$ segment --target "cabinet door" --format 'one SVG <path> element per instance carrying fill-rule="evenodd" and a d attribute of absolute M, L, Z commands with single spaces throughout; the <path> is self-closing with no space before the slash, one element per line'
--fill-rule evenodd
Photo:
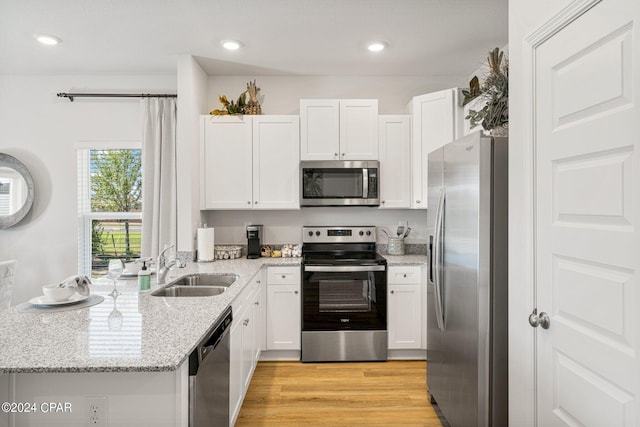
<path fill-rule="evenodd" d="M 304 99 L 300 101 L 300 123 L 301 133 L 300 140 L 301 144 L 300 153 L 301 160 L 339 160 L 339 145 L 340 131 L 339 122 L 340 118 L 339 111 L 339 100 Z"/>
<path fill-rule="evenodd" d="M 243 329 L 242 322 L 234 320 L 231 330 L 230 337 L 230 388 L 229 392 L 230 416 L 230 425 L 234 425 L 242 404 L 244 392 L 243 388 L 242 359 L 242 335 Z"/>
<path fill-rule="evenodd" d="M 380 208 L 410 208 L 411 173 L 410 156 L 410 117 L 405 115 L 387 115 L 379 117 L 379 144 L 380 176 Z"/>
<path fill-rule="evenodd" d="M 251 302 L 240 319 L 238 319 L 242 325 L 242 393 L 244 394 L 248 388 L 253 372 L 255 357 L 255 330 L 256 330 L 253 304 Z"/>
<path fill-rule="evenodd" d="M 252 133 L 251 118 L 201 116 L 201 205 L 202 209 L 245 209 L 252 207 Z"/>
<path fill-rule="evenodd" d="M 340 160 L 378 160 L 378 100 L 340 100 Z"/>
<path fill-rule="evenodd" d="M 457 105 L 457 89 L 448 89 L 441 91 L 415 97 L 412 101 L 412 125 L 413 129 L 411 149 L 412 159 L 412 208 L 427 208 L 427 157 L 430 152 L 457 138 L 460 114 Z"/>
<path fill-rule="evenodd" d="M 299 284 L 293 285 L 273 285 L 267 284 L 267 350 L 300 350 L 301 322 L 301 314 Z"/>
<path fill-rule="evenodd" d="M 253 122 L 253 207 L 257 209 L 299 209 L 299 183 L 300 179 L 299 162 L 299 116 L 255 116 Z"/>
<path fill-rule="evenodd" d="M 421 297 L 419 284 L 407 284 L 403 285 L 388 285 L 388 349 L 421 349 L 422 330 L 421 319 Z"/>

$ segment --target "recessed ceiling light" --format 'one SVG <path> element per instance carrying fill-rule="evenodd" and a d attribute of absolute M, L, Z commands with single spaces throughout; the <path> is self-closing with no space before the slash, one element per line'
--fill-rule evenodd
<path fill-rule="evenodd" d="M 368 45 L 367 49 L 372 52 L 378 52 L 383 50 L 389 45 L 385 42 L 379 41 L 375 42 L 373 42 Z"/>
<path fill-rule="evenodd" d="M 243 47 L 245 45 L 240 41 L 236 40 L 232 40 L 226 39 L 228 40 L 222 40 L 220 43 L 225 49 L 230 50 L 237 50 Z"/>
<path fill-rule="evenodd" d="M 55 36 L 46 34 L 36 34 L 35 37 L 38 42 L 45 45 L 51 46 L 56 45 L 62 42 L 63 41 L 59 38 Z"/>

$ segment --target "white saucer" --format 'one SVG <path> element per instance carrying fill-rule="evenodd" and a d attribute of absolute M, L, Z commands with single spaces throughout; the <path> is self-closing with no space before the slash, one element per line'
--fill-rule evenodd
<path fill-rule="evenodd" d="M 41 296 L 30 299 L 29 301 L 32 305 L 43 306 L 57 306 L 75 304 L 87 300 L 90 296 L 83 296 L 77 293 L 76 293 L 70 297 L 66 300 L 60 301 L 55 301 L 51 300 L 45 296 Z"/>

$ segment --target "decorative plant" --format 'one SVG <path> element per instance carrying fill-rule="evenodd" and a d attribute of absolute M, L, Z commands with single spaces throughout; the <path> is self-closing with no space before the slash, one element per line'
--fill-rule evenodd
<path fill-rule="evenodd" d="M 470 120 L 471 128 L 476 127 L 479 123 L 487 131 L 500 127 L 506 127 L 509 121 L 508 112 L 508 59 L 504 58 L 504 54 L 497 46 L 489 55 L 487 59 L 489 67 L 489 73 L 481 86 L 476 75 L 470 82 L 470 88 L 461 92 L 464 96 L 463 102 L 463 106 L 475 99 L 479 97 L 486 101 L 482 109 L 478 110 L 469 110 L 469 114 L 464 118 Z"/>
<path fill-rule="evenodd" d="M 262 113 L 260 104 L 258 98 L 257 100 L 257 95 L 260 89 L 256 84 L 255 80 L 252 82 L 247 82 L 247 91 L 249 95 L 249 100 L 247 104 L 246 113 L 253 115 L 259 115 Z"/>
<path fill-rule="evenodd" d="M 225 95 L 220 95 L 218 99 L 223 106 L 223 109 L 215 109 L 209 113 L 212 115 L 240 115 L 245 114 L 256 115 L 261 114 L 261 107 L 257 97 L 257 95 L 260 89 L 256 84 L 255 80 L 252 82 L 248 82 L 246 91 L 242 92 L 236 101 L 233 100 L 229 101 Z M 247 94 L 249 94 L 249 101 L 246 100 Z"/>
<path fill-rule="evenodd" d="M 247 91 L 243 91 L 239 96 L 237 102 L 232 101 L 234 100 L 229 101 L 225 95 L 219 96 L 219 102 L 223 105 L 224 109 L 216 109 L 210 112 L 211 115 L 239 115 L 244 114 L 246 105 L 246 97 Z"/>

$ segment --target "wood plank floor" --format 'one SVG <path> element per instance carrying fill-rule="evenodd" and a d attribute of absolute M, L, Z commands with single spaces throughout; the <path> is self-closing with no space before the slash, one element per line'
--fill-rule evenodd
<path fill-rule="evenodd" d="M 251 426 L 410 426 L 441 427 L 441 423 L 429 402 L 425 380 L 425 361 L 387 361 L 389 362 L 346 363 L 259 362 L 236 423 L 236 427 Z"/>

